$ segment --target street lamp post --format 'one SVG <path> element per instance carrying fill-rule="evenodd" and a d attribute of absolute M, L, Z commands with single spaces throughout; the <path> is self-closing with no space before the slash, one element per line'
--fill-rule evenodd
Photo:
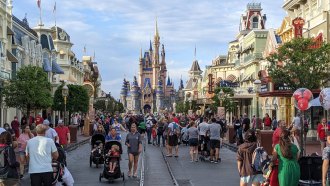
<path fill-rule="evenodd" d="M 257 78 L 254 82 L 256 93 L 256 109 L 257 107 L 256 114 L 256 128 L 259 129 L 259 124 L 260 126 L 259 121 L 259 95 L 261 83 L 262 82 L 258 79 Z"/>
<path fill-rule="evenodd" d="M 66 110 L 67 98 L 69 94 L 69 90 L 66 84 L 65 84 L 62 89 L 62 95 L 64 98 L 64 122 L 67 126 Z"/>
<path fill-rule="evenodd" d="M 222 99 L 224 95 L 224 93 L 222 89 L 221 89 L 218 95 L 219 100 L 219 104 L 221 108 L 222 106 Z"/>

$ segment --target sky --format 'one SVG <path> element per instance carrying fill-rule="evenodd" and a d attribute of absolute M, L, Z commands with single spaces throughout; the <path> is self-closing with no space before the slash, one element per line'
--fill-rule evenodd
<path fill-rule="evenodd" d="M 56 0 L 56 14 L 53 13 L 55 0 L 41 0 L 42 14 L 42 19 L 45 26 L 51 27 L 55 25 L 55 16 L 57 26 L 61 27 L 69 34 L 74 45 L 72 49 L 78 59 L 82 59 L 84 46 L 86 46 L 87 55 L 93 56 L 95 50 L 95 58 L 101 71 L 102 83 L 102 90 L 109 92 L 116 98 L 120 98 L 120 91 L 124 77 L 131 81 L 138 72 L 140 49 L 145 50 L 149 49 L 149 42 L 153 37 L 155 29 L 155 21 L 157 16 L 160 42 L 165 45 L 166 59 L 169 75 L 173 80 L 177 90 L 181 76 L 185 83 L 188 79 L 188 72 L 194 59 L 194 49 L 196 45 L 196 57 L 202 70 L 217 56 L 227 54 L 228 42 L 235 40 L 239 27 L 240 16 L 245 13 L 247 3 L 254 2 L 262 3 L 263 13 L 267 15 L 266 28 L 279 28 L 283 18 L 286 14 L 282 8 L 283 0 L 249 0 L 174 0 Z M 13 14 L 20 19 L 23 19 L 26 13 L 30 27 L 35 27 L 39 21 L 39 10 L 37 6 L 37 0 L 13 0 Z"/>

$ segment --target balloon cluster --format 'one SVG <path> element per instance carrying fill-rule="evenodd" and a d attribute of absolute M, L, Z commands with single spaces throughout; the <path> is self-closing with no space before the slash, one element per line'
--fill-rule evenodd
<path fill-rule="evenodd" d="M 325 110 L 329 110 L 330 108 L 330 88 L 325 88 L 320 92 L 319 99 L 319 100 L 322 106 Z"/>
<path fill-rule="evenodd" d="M 309 89 L 303 88 L 299 88 L 293 93 L 294 101 L 295 99 L 294 104 L 296 108 L 302 111 L 304 111 L 310 108 L 310 102 L 313 98 L 313 94 L 312 93 Z"/>

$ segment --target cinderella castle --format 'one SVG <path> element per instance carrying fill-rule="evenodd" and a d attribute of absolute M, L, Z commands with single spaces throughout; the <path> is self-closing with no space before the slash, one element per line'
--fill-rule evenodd
<path fill-rule="evenodd" d="M 172 80 L 169 76 L 167 78 L 167 71 L 165 55 L 165 49 L 163 44 L 160 44 L 160 38 L 158 30 L 157 19 L 156 22 L 154 38 L 153 44 L 151 40 L 149 50 L 147 50 L 143 53 L 141 48 L 141 51 L 139 61 L 139 70 L 138 77 L 134 76 L 132 83 L 124 79 L 121 91 L 121 100 L 126 110 L 126 112 L 130 112 L 135 114 L 153 112 L 161 112 L 162 110 L 173 111 L 178 94 L 174 88 L 174 84 Z M 182 91 L 183 87 L 183 83 L 181 79 L 179 91 Z"/>

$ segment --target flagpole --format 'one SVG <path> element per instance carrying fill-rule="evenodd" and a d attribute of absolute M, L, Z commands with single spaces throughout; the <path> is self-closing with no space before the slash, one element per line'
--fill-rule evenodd
<path fill-rule="evenodd" d="M 39 25 L 40 27 L 43 26 L 42 21 L 42 13 L 41 4 L 41 0 L 38 0 L 37 2 L 38 4 L 40 17 L 39 18 Z"/>
<path fill-rule="evenodd" d="M 56 0 L 55 3 L 53 12 L 54 12 L 55 25 L 56 27 L 56 10 L 57 12 L 56 7 Z"/>

